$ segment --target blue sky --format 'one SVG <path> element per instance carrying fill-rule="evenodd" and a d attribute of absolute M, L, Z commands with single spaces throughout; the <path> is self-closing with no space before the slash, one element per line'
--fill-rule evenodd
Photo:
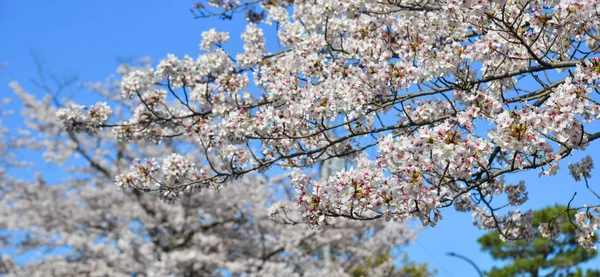
<path fill-rule="evenodd" d="M 194 19 L 188 10 L 194 2 L 185 0 L 176 1 L 162 0 L 128 1 L 109 0 L 99 1 L 62 1 L 0 1 L 0 37 L 4 38 L 0 46 L 0 88 L 0 98 L 15 96 L 6 84 L 13 80 L 19 81 L 27 91 L 43 94 L 29 82 L 38 75 L 31 54 L 35 53 L 45 62 L 47 69 L 60 75 L 77 74 L 81 81 L 101 81 L 116 71 L 119 57 L 134 57 L 150 56 L 156 61 L 170 53 L 180 56 L 187 54 L 197 56 L 201 32 L 213 27 L 220 31 L 232 31 L 232 40 L 229 47 L 233 50 L 241 47 L 239 34 L 243 28 L 243 21 L 224 21 L 216 19 Z M 476 239 L 484 233 L 472 226 L 471 215 L 446 210 L 442 221 L 434 228 L 429 228 L 421 232 L 417 241 L 404 250 L 416 261 L 429 263 L 431 267 L 438 269 L 438 276 L 476 276 L 473 268 L 464 261 L 446 255 L 447 252 L 454 252 L 469 257 L 484 270 L 495 264 L 487 254 L 480 252 Z M 565 204 L 576 190 L 579 194 L 574 202 L 578 204 L 598 202 L 586 191 L 583 183 L 576 183 L 568 174 L 567 163 L 583 158 L 582 153 L 577 153 L 561 163 L 562 171 L 553 178 L 537 178 L 538 172 L 520 173 L 508 176 L 507 180 L 514 182 L 525 180 L 528 185 L 530 200 L 521 209 L 539 208 L 559 202 Z M 599 158 L 600 145 L 588 147 L 586 154 Z M 17 116 L 10 121 L 5 120 L 5 124 L 10 128 L 18 127 L 20 121 Z M 76 97 L 77 101 L 90 101 L 84 91 Z M 600 260 L 596 259 L 587 265 L 600 268 Z M 38 170 L 51 172 L 51 167 L 41 165 Z M 591 174 L 597 178 L 600 174 L 600 165 Z M 19 106 L 16 102 L 11 107 L 18 112 Z M 597 185 L 592 178 L 592 187 Z"/>

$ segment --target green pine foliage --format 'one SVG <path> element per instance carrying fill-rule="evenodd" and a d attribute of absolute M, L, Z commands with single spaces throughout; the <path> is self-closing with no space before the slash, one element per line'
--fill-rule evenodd
<path fill-rule="evenodd" d="M 494 259 L 503 261 L 507 264 L 499 269 L 495 267 L 484 274 L 491 277 L 518 276 L 524 276 L 539 277 L 543 276 L 578 277 L 600 277 L 600 264 L 587 270 L 581 269 L 580 265 L 597 257 L 597 251 L 584 249 L 577 244 L 575 235 L 576 227 L 569 223 L 568 213 L 564 212 L 557 219 L 562 222 L 561 235 L 557 240 L 544 239 L 538 231 L 533 242 L 518 241 L 502 241 L 498 232 L 491 232 L 478 239 L 483 251 L 490 253 Z M 554 206 L 539 210 L 534 213 L 533 226 L 537 229 L 540 223 L 546 222 L 567 209 L 563 206 Z M 574 220 L 574 212 L 570 212 L 570 216 Z"/>

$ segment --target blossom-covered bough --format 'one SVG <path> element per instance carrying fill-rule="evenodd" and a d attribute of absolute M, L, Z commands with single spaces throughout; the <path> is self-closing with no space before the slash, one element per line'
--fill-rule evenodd
<path fill-rule="evenodd" d="M 424 225 L 435 225 L 445 207 L 473 213 L 475 224 L 484 229 L 497 228 L 505 239 L 530 239 L 532 213 L 513 209 L 501 215 L 498 209 L 520 205 L 528 199 L 525 184 L 506 184 L 502 176 L 515 171 L 538 170 L 541 175 L 555 175 L 562 159 L 600 139 L 600 132 L 593 123 L 600 117 L 600 55 L 600 5 L 596 0 L 420 1 L 317 0 L 313 1 L 220 1 L 196 5 L 194 11 L 200 17 L 220 15 L 228 19 L 237 11 L 248 10 L 246 31 L 241 35 L 245 51 L 236 55 L 224 50 L 230 35 L 212 30 L 202 33 L 201 53 L 197 58 L 168 56 L 154 68 L 134 71 L 121 80 L 121 96 L 137 106 L 128 118 L 110 117 L 110 107 L 101 103 L 90 107 L 87 115 L 80 105 L 57 113 L 69 130 L 94 133 L 101 128 L 109 128 L 125 143 L 159 142 L 167 137 L 193 142 L 207 159 L 193 165 L 178 154 L 166 155 L 161 163 L 154 160 L 133 164 L 130 171 L 116 178 L 118 186 L 160 192 L 162 198 L 171 201 L 196 188 L 219 186 L 246 175 L 278 166 L 289 170 L 296 193 L 296 201 L 307 223 L 321 227 L 340 217 L 358 220 L 419 218 Z M 576 211 L 582 246 L 594 247 L 599 213 L 597 202 Z M 353 167 L 317 181 L 302 171 L 334 158 L 346 158 Z M 578 176 L 589 176 L 591 159 L 571 170 Z M 265 32 L 277 32 L 277 40 L 268 45 Z M 509 201 L 504 203 L 495 195 L 505 195 Z"/>
<path fill-rule="evenodd" d="M 284 178 L 273 176 L 246 175 L 219 190 L 209 190 L 181 195 L 176 203 L 171 204 L 156 200 L 156 195 L 131 187 L 120 190 L 113 185 L 114 178 L 142 156 L 167 156 L 159 169 L 150 162 L 146 163 L 148 172 L 160 171 L 164 180 L 174 181 L 194 176 L 193 162 L 201 163 L 204 158 L 198 149 L 189 151 L 184 156 L 171 154 L 187 145 L 176 139 L 165 138 L 159 147 L 153 143 L 141 143 L 134 146 L 122 142 L 110 132 L 95 130 L 92 135 L 72 133 L 53 117 L 62 103 L 52 94 L 39 99 L 15 82 L 10 84 L 22 103 L 23 128 L 10 129 L 0 126 L 0 220 L 0 273 L 9 276 L 288 276 L 351 276 L 351 272 L 358 270 L 370 276 L 389 276 L 392 271 L 402 275 L 390 253 L 414 238 L 415 233 L 403 224 L 386 224 L 382 222 L 340 222 L 323 229 L 315 229 L 301 223 L 301 215 L 287 203 L 293 198 L 293 190 Z M 18 179 L 18 171 L 38 161 L 19 154 L 42 152 L 47 162 L 63 166 L 52 172 L 43 172 L 36 178 Z M 109 101 L 116 115 L 129 113 L 135 106 L 113 94 L 112 83 L 93 84 L 99 96 Z M 89 108 L 83 116 L 88 118 L 103 117 L 101 109 Z M 375 257 L 387 257 L 378 263 L 368 262 Z M 122 74 L 136 68 L 121 67 Z M 135 182 L 141 182 L 143 175 L 135 175 Z M 137 165 L 138 171 L 145 167 Z"/>

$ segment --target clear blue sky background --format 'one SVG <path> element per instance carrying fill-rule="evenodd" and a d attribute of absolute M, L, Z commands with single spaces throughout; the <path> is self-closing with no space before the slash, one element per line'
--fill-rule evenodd
<path fill-rule="evenodd" d="M 197 55 L 201 32 L 214 26 L 219 31 L 232 31 L 232 40 L 229 47 L 233 50 L 241 48 L 239 33 L 244 29 L 241 21 L 223 21 L 216 19 L 194 19 L 188 10 L 194 2 L 186 0 L 175 1 L 163 0 L 128 1 L 109 0 L 99 1 L 70 1 L 62 0 L 50 1 L 0 0 L 0 62 L 4 68 L 0 69 L 0 98 L 15 96 L 6 84 L 13 80 L 20 81 L 24 88 L 39 95 L 44 94 L 29 83 L 30 79 L 38 77 L 30 52 L 34 52 L 44 60 L 48 69 L 60 75 L 77 74 L 82 81 L 100 81 L 116 71 L 118 57 L 136 57 L 149 56 L 157 60 L 171 53 L 181 56 L 188 54 L 193 57 Z M 424 230 L 419 235 L 419 239 L 404 250 L 416 261 L 429 263 L 431 267 L 438 269 L 438 276 L 476 276 L 474 269 L 464 261 L 447 256 L 446 252 L 455 252 L 469 257 L 484 270 L 500 264 L 491 260 L 490 255 L 480 252 L 476 239 L 484 233 L 472 226 L 471 215 L 446 210 L 443 219 L 437 227 Z M 555 178 L 537 178 L 538 172 L 521 173 L 508 176 L 508 180 L 514 182 L 525 180 L 529 186 L 531 200 L 521 209 L 538 208 L 557 203 L 566 204 L 575 191 L 579 192 L 574 204 L 597 203 L 596 199 L 586 192 L 584 184 L 575 182 L 568 175 L 567 163 L 583 158 L 582 153 L 577 153 L 560 164 L 563 169 Z M 600 146 L 588 147 L 587 153 L 599 161 Z M 5 120 L 5 124 L 12 128 L 18 127 L 21 121 L 17 115 L 9 121 Z M 52 166 L 41 166 L 37 168 L 44 173 L 50 173 Z M 600 267 L 600 261 L 597 259 L 588 263 L 588 267 Z M 77 101 L 87 101 L 85 92 L 77 96 Z M 596 178 L 600 178 L 600 165 L 592 173 Z M 14 103 L 11 108 L 18 111 L 19 103 Z M 599 187 L 593 178 L 592 186 Z"/>

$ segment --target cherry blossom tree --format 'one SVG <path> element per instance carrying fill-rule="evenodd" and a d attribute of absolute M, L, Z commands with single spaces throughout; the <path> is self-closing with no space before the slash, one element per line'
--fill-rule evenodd
<path fill-rule="evenodd" d="M 301 214 L 287 203 L 293 199 L 293 191 L 286 178 L 273 175 L 244 175 L 226 186 L 206 188 L 197 187 L 189 193 L 179 195 L 178 201 L 169 203 L 155 200 L 158 194 L 165 199 L 173 199 L 169 192 L 145 193 L 147 189 L 124 185 L 120 191 L 113 183 L 114 179 L 128 170 L 130 163 L 136 169 L 156 173 L 161 171 L 162 177 L 175 181 L 198 176 L 194 163 L 202 163 L 206 158 L 201 150 L 189 148 L 177 138 L 164 138 L 159 146 L 153 143 L 127 144 L 110 132 L 94 131 L 92 135 L 75 133 L 66 129 L 54 116 L 63 103 L 53 93 L 40 99 L 24 90 L 18 82 L 10 84 L 23 106 L 21 113 L 25 120 L 24 128 L 11 130 L 0 127 L 0 248 L 24 254 L 41 252 L 33 261 L 19 262 L 5 254 L 0 261 L 0 274 L 6 273 L 10 276 L 323 276 L 345 276 L 358 271 L 373 276 L 409 276 L 396 266 L 390 251 L 414 239 L 414 232 L 404 224 L 387 224 L 370 221 L 342 221 L 322 229 L 314 229 L 302 223 Z M 60 184 L 48 184 L 42 173 L 30 180 L 20 180 L 11 174 L 16 170 L 37 168 L 33 161 L 20 159 L 20 151 L 42 152 L 45 160 L 64 169 Z M 111 81 L 91 85 L 97 96 L 110 102 L 115 115 L 125 116 L 135 111 L 136 105 L 115 95 Z M 160 168 L 152 160 L 141 164 L 136 157 L 164 156 L 168 159 Z M 106 106 L 95 106 L 88 114 L 101 120 Z M 123 75 L 140 69 L 125 64 L 118 69 Z M 377 263 L 369 262 L 372 257 L 380 257 Z M 136 183 L 143 174 L 132 177 Z M 429 272 L 421 267 L 420 274 Z"/>
<path fill-rule="evenodd" d="M 382 219 L 403 221 L 414 217 L 427 226 L 435 226 L 446 207 L 472 213 L 478 228 L 498 230 L 502 239 L 533 239 L 532 212 L 516 208 L 527 200 L 526 185 L 505 183 L 505 174 L 532 169 L 542 176 L 556 175 L 560 161 L 575 151 L 582 151 L 600 137 L 594 122 L 600 118 L 600 54 L 600 4 L 595 0 L 512 0 L 492 1 L 470 0 L 396 0 L 378 1 L 356 0 L 211 0 L 196 4 L 192 11 L 198 17 L 218 16 L 228 19 L 245 10 L 247 25 L 241 37 L 245 49 L 239 54 L 224 50 L 232 35 L 213 29 L 203 32 L 198 57 L 169 55 L 154 67 L 132 71 L 120 80 L 120 95 L 133 108 L 129 114 L 113 114 L 110 104 L 100 102 L 88 107 L 75 104 L 56 113 L 68 131 L 94 135 L 109 128 L 124 145 L 162 144 L 171 139 L 194 145 L 204 159 L 193 163 L 180 155 L 189 149 L 143 158 L 147 160 L 130 164 L 130 170 L 114 178 L 118 187 L 159 193 L 161 199 L 172 202 L 207 188 L 225 186 L 245 176 L 279 167 L 289 172 L 295 192 L 295 203 L 306 223 L 323 227 L 342 217 L 358 221 Z M 578 240 L 583 247 L 595 248 L 600 211 L 598 202 L 581 207 L 566 206 L 577 212 L 570 222 L 578 226 Z M 324 179 L 308 175 L 306 170 L 335 158 L 344 158 L 352 166 Z M 589 158 L 568 167 L 576 180 L 588 181 L 593 163 Z M 552 221 L 541 230 L 553 237 Z M 266 33 L 276 33 L 276 39 L 267 42 Z"/>

